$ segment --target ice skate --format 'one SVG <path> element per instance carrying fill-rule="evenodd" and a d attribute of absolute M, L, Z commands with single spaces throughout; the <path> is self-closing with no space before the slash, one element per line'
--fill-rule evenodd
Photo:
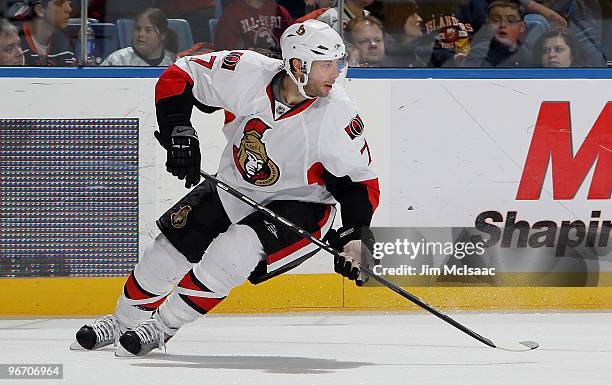
<path fill-rule="evenodd" d="M 155 349 L 165 349 L 165 344 L 172 336 L 164 331 L 160 321 L 155 317 L 140 323 L 134 330 L 129 330 L 122 334 L 119 340 L 120 344 L 114 355 L 120 357 L 126 357 L 143 356 Z"/>
<path fill-rule="evenodd" d="M 76 334 L 76 339 L 70 346 L 70 350 L 95 350 L 111 344 L 111 343 L 117 346 L 118 339 L 121 332 L 119 323 L 114 315 L 108 315 L 97 319 L 90 324 L 86 324 L 79 329 Z"/>

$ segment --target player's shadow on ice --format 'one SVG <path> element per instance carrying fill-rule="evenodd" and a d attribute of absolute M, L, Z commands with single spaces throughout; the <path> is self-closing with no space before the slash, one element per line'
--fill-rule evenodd
<path fill-rule="evenodd" d="M 142 367 L 169 368 L 188 368 L 197 369 L 201 368 L 220 369 L 234 369 L 261 370 L 266 373 L 289 374 L 321 374 L 330 373 L 340 369 L 351 369 L 366 366 L 372 366 L 376 364 L 369 362 L 362 362 L 342 361 L 331 359 L 321 359 L 301 357 L 259 356 L 210 356 L 188 355 L 166 355 L 159 353 L 154 353 L 145 357 L 149 362 L 132 364 L 133 366 Z M 151 363 L 150 360 L 160 361 Z"/>

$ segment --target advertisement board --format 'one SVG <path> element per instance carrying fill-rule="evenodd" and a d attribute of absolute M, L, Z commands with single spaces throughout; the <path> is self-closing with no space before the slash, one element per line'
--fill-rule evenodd
<path fill-rule="evenodd" d="M 512 286 L 504 295 L 506 306 L 517 308 L 544 306 L 540 299 L 547 298 L 546 307 L 597 308 L 609 303 L 609 292 L 601 286 L 611 286 L 610 246 L 608 241 L 612 209 L 610 202 L 611 174 L 610 156 L 612 81 L 605 79 L 347 79 L 346 89 L 359 106 L 375 169 L 380 179 L 380 205 L 372 221 L 381 242 L 390 242 L 410 231 L 417 241 L 455 242 L 469 230 L 485 229 L 484 237 L 499 235 L 499 246 L 504 239 L 504 228 L 515 227 L 509 238 L 514 248 L 527 228 L 526 240 L 528 247 L 534 230 L 544 233 L 536 240 L 544 245 L 553 238 L 553 247 L 540 250 L 558 250 L 560 237 L 565 231 L 567 251 L 584 247 L 594 253 L 577 258 L 566 255 L 568 263 L 554 264 L 554 273 L 579 273 L 579 278 L 531 279 L 523 282 L 479 276 L 466 279 L 461 264 L 482 268 L 501 267 L 501 273 L 550 273 L 551 254 L 546 252 L 544 262 L 525 250 L 478 261 L 448 259 L 448 255 L 435 255 L 426 261 L 434 269 L 453 261 L 458 266 L 449 268 L 450 277 L 435 276 L 436 270 L 427 270 L 423 281 L 402 281 L 402 277 L 387 275 L 389 279 L 415 286 Z M 155 220 L 187 192 L 182 183 L 164 171 L 165 153 L 152 136 L 156 126 L 153 92 L 154 78 L 111 79 L 0 78 L 0 86 L 7 96 L 0 109 L 2 119 L 137 119 L 138 131 L 131 143 L 138 143 L 137 248 L 141 250 L 155 232 Z M 373 296 L 344 284 L 333 272 L 332 258 L 325 253 L 320 253 L 288 275 L 271 281 L 268 289 L 237 288 L 236 303 L 228 301 L 223 309 L 324 307 L 332 308 L 406 307 L 385 290 Z M 122 289 L 123 277 L 65 281 L 60 278 L 36 281 L 31 293 L 38 293 L 42 284 L 52 298 L 62 298 L 66 304 L 38 299 L 31 303 L 6 303 L 4 312 L 19 308 L 21 314 L 98 314 L 114 306 L 115 295 L 108 295 Z M 215 171 L 225 142 L 222 132 L 223 112 L 205 114 L 195 111 L 191 119 L 200 136 L 203 170 Z M 453 300 L 452 307 L 497 308 L 500 304 L 486 294 L 474 296 L 473 292 L 462 301 Z M 425 295 L 444 306 L 449 300 L 447 288 L 427 287 Z M 28 286 L 25 280 L 12 279 L 4 281 L 7 292 L 23 293 Z M 550 285 L 593 290 L 585 292 L 549 290 L 539 291 L 529 287 Z M 385 256 L 383 268 L 404 261 Z M 292 300 L 279 302 L 274 293 L 285 292 Z M 429 229 L 446 235 L 438 236 L 418 237 Z M 93 305 L 85 299 L 92 295 L 105 300 Z M 324 289 L 328 300 L 322 302 L 316 292 Z M 298 287 L 316 287 L 311 296 Z M 133 261 L 135 251 L 131 248 L 129 260 Z"/>
<path fill-rule="evenodd" d="M 609 278 L 598 273 L 612 271 L 612 245 L 610 241 L 612 222 L 612 90 L 610 81 L 576 80 L 489 80 L 394 80 L 391 90 L 390 158 L 390 226 L 397 228 L 448 228 L 446 239 L 440 239 L 439 231 L 434 240 L 457 242 L 460 228 L 470 229 L 470 235 L 482 240 L 495 252 L 474 262 L 479 265 L 496 265 L 505 272 L 575 273 L 586 274 L 582 279 L 559 278 L 551 282 L 558 286 L 609 285 Z M 432 241 L 420 231 L 413 241 Z M 537 279 L 518 282 L 538 285 L 543 282 Z M 434 259 L 434 266 L 439 267 L 449 261 Z"/>

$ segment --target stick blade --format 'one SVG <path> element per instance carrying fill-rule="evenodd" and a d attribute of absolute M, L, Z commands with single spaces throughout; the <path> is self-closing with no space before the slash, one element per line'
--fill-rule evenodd
<path fill-rule="evenodd" d="M 539 343 L 535 341 L 527 340 L 529 341 L 522 341 L 518 342 L 518 343 L 523 346 L 519 347 L 505 347 L 497 345 L 496 348 L 500 350 L 508 351 L 513 352 L 521 352 L 530 351 L 538 348 L 539 347 Z"/>
<path fill-rule="evenodd" d="M 531 350 L 537 349 L 539 347 L 539 343 L 535 341 L 522 341 L 518 343 L 527 347 Z"/>

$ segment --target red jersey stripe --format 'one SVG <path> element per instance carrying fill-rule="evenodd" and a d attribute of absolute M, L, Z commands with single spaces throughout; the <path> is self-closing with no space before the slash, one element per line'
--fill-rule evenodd
<path fill-rule="evenodd" d="M 313 99 L 309 99 L 301 104 L 295 108 L 290 110 L 281 116 L 277 119 L 275 120 L 282 120 L 288 118 L 297 114 L 303 111 L 313 104 L 316 99 L 317 98 Z"/>
<path fill-rule="evenodd" d="M 366 186 L 368 193 L 368 198 L 372 206 L 372 212 L 374 212 L 379 204 L 379 199 L 380 195 L 379 184 L 377 177 L 376 179 L 367 180 L 358 182 Z"/>
<path fill-rule="evenodd" d="M 224 109 L 225 121 L 224 119 L 224 124 L 227 124 L 232 122 L 236 118 L 234 114 L 232 112 L 225 110 Z"/>
<path fill-rule="evenodd" d="M 317 162 L 314 164 L 308 169 L 307 174 L 307 178 L 308 184 L 315 184 L 324 185 L 325 183 L 323 179 L 322 178 L 323 173 L 325 172 L 325 168 L 321 162 Z"/>
<path fill-rule="evenodd" d="M 155 92 L 155 103 L 162 99 L 182 94 L 185 90 L 186 84 L 189 84 L 193 86 L 193 80 L 184 70 L 173 64 L 164 71 L 156 83 Z"/>

